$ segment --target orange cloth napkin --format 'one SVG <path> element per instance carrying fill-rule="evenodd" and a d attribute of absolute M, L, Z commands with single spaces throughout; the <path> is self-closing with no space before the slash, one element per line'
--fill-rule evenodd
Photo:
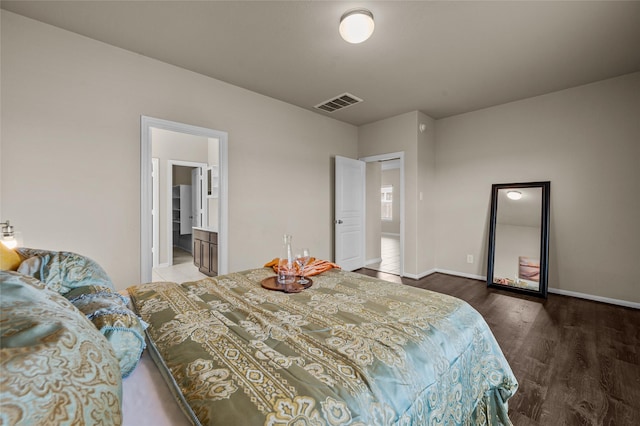
<path fill-rule="evenodd" d="M 338 265 L 329 261 L 312 258 L 311 257 L 309 262 L 304 268 L 301 275 L 299 270 L 297 271 L 298 275 L 307 276 L 313 276 L 329 270 L 335 268 L 339 269 L 342 268 Z M 278 273 L 278 266 L 279 258 L 274 258 L 273 260 L 265 264 L 264 267 L 272 267 L 275 272 Z M 298 269 L 297 264 L 296 267 Z"/>

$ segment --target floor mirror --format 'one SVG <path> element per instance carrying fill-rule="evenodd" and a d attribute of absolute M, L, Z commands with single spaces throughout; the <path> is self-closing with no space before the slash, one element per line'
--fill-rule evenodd
<path fill-rule="evenodd" d="M 491 208 L 487 281 L 488 286 L 510 290 L 546 298 L 547 292 L 548 266 L 550 181 L 539 182 L 492 184 Z"/>

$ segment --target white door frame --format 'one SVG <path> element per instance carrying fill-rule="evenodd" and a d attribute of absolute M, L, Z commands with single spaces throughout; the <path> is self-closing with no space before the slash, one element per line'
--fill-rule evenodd
<path fill-rule="evenodd" d="M 167 262 L 167 266 L 173 266 L 173 225 L 172 221 L 173 213 L 172 193 L 173 185 L 173 166 L 181 166 L 198 168 L 206 170 L 207 166 L 207 163 L 194 162 L 177 160 L 167 160 L 167 177 L 166 210 L 165 214 L 166 220 L 166 224 L 167 245 L 166 250 Z"/>
<path fill-rule="evenodd" d="M 400 257 L 399 261 L 400 265 L 400 276 L 404 277 L 404 251 L 405 229 L 405 198 L 404 189 L 405 185 L 404 172 L 404 152 L 397 152 L 393 153 L 383 154 L 359 158 L 359 160 L 366 162 L 364 163 L 383 161 L 396 159 L 400 159 L 400 228 Z M 365 237 L 366 239 L 366 232 Z"/>
<path fill-rule="evenodd" d="M 152 158 L 152 184 L 153 190 L 152 213 L 153 217 L 152 240 L 152 248 L 153 258 L 152 267 L 157 267 L 159 264 L 159 158 Z"/>
<path fill-rule="evenodd" d="M 218 215 L 219 219 L 218 238 L 218 262 L 219 274 L 226 274 L 228 270 L 228 133 L 216 130 L 145 116 L 141 116 L 141 190 L 140 195 L 141 199 L 140 210 L 140 278 L 141 282 L 150 282 L 152 278 L 152 217 L 151 213 L 152 205 L 152 152 L 151 129 L 156 128 L 211 138 L 219 139 L 219 192 Z"/>

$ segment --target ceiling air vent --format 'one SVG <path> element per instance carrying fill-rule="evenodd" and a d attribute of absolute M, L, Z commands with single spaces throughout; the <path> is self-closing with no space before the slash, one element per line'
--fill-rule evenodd
<path fill-rule="evenodd" d="M 348 93 L 343 94 L 314 106 L 314 108 L 319 109 L 323 111 L 331 113 L 336 111 L 353 105 L 362 102 L 363 100 L 353 95 Z"/>

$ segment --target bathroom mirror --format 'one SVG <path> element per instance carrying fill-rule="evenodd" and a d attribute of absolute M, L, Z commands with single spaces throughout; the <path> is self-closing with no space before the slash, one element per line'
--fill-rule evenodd
<path fill-rule="evenodd" d="M 492 185 L 491 209 L 487 279 L 488 286 L 516 291 L 546 298 L 547 294 L 549 230 L 549 203 L 550 181 L 540 182 L 501 184 Z"/>

